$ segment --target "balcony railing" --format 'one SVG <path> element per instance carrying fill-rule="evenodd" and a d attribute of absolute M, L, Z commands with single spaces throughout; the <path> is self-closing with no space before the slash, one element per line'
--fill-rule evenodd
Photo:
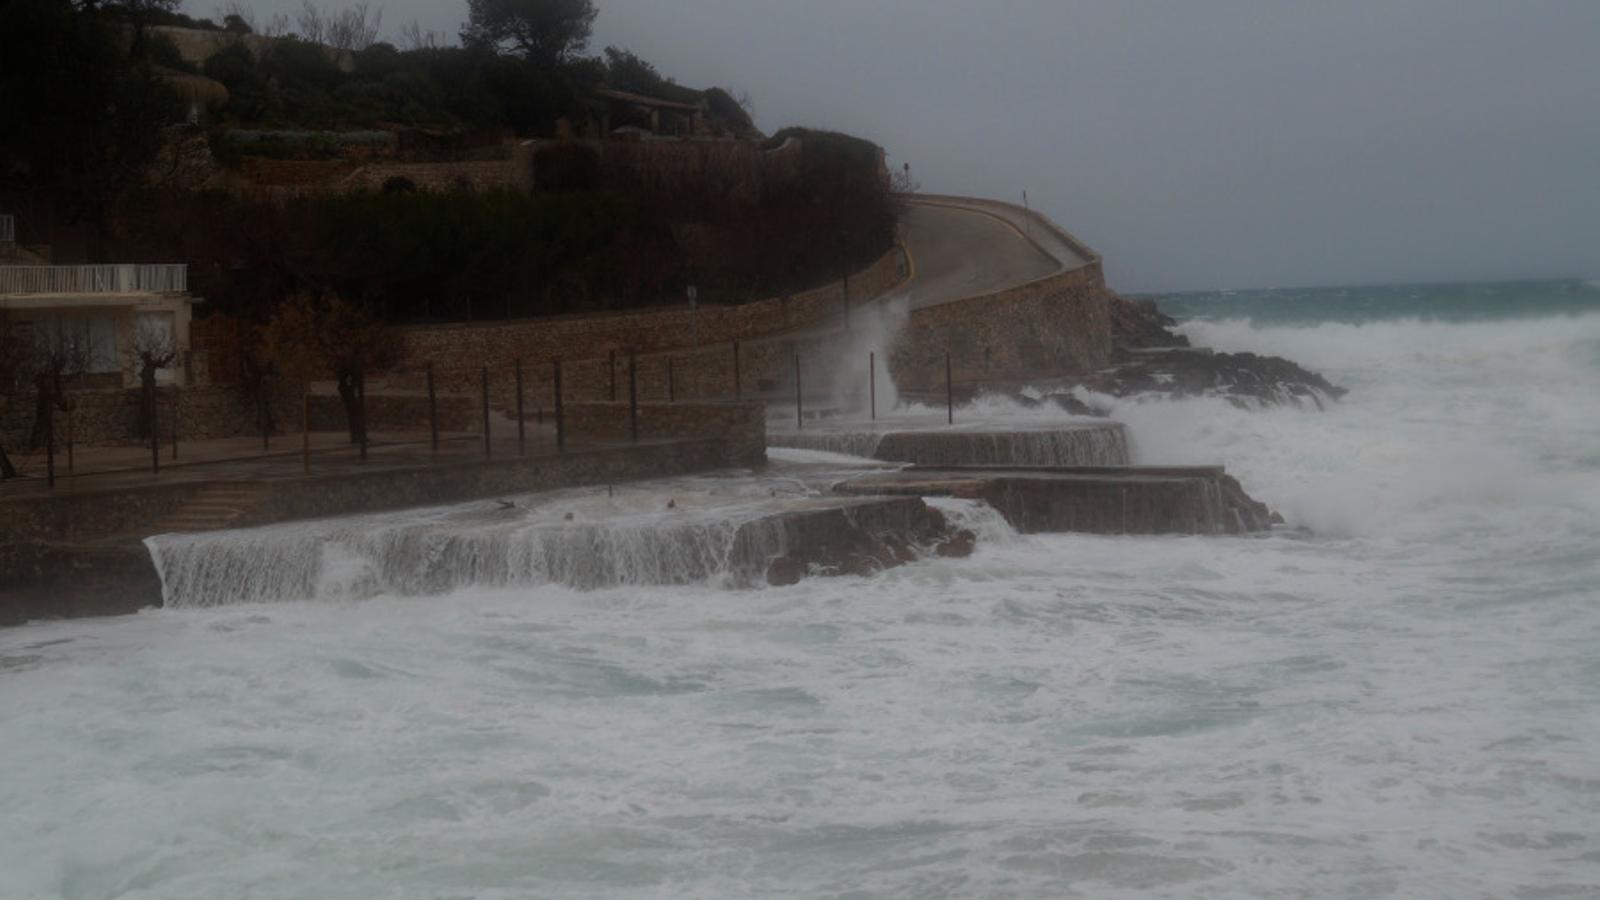
<path fill-rule="evenodd" d="M 85 294 L 108 293 L 182 293 L 187 291 L 187 266 L 182 264 L 138 265 L 128 264 L 76 266 L 0 266 L 0 294 Z"/>
<path fill-rule="evenodd" d="M 0 215 L 0 243 L 13 243 L 15 240 L 15 223 L 14 216 L 7 214 L 5 215 Z"/>

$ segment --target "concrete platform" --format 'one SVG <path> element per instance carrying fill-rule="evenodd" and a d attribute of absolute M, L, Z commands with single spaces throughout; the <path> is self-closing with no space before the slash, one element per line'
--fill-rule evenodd
<path fill-rule="evenodd" d="M 768 433 L 767 446 L 831 452 L 885 461 L 928 466 L 1124 466 L 1131 462 L 1126 427 L 1116 421 L 1036 427 L 969 425 L 934 427 L 898 427 L 889 423 L 873 429 L 857 423 Z"/>
<path fill-rule="evenodd" d="M 914 468 L 847 481 L 835 487 L 839 492 L 855 496 L 890 495 L 979 499 L 993 507 L 1022 533 L 1075 532 L 1106 534 L 1240 534 L 1268 530 L 1275 521 L 1271 511 L 1248 496 L 1238 482 L 1226 474 L 1222 467 L 1118 467 L 1058 468 Z"/>

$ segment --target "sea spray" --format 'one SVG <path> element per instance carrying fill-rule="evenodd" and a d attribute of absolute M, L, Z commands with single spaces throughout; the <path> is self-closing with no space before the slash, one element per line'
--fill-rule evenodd
<path fill-rule="evenodd" d="M 1037 897 L 1586 896 L 1595 880 L 1600 688 L 1595 646 L 1600 629 L 1600 369 L 1594 321 L 1526 306 L 1503 324 L 1385 321 L 1352 332 L 1258 318 L 1238 329 L 1238 349 L 1293 356 L 1353 390 L 1330 410 L 1240 410 L 1214 398 L 1127 405 L 1119 411 L 1148 462 L 1226 462 L 1252 492 L 1319 529 L 1247 538 L 1151 538 L 990 534 L 971 559 L 930 559 L 870 578 L 838 578 L 756 593 L 677 587 L 463 589 L 442 599 L 175 611 L 0 630 L 0 742 L 6 761 L 0 868 L 16 896 L 141 894 L 198 900 L 270 889 L 284 896 L 449 896 L 740 897 L 994 893 Z M 636 500 L 633 515 L 659 517 L 669 494 Z M 1060 412 L 1016 407 L 1011 421 L 1037 423 Z M 1350 289 L 1348 303 L 1364 308 L 1389 294 Z M 955 501 L 936 501 L 951 519 L 979 531 Z M 453 514 L 481 525 L 494 514 L 479 508 Z"/>

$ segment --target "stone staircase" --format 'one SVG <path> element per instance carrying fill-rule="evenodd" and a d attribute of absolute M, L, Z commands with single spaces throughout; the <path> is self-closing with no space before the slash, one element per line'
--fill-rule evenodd
<path fill-rule="evenodd" d="M 270 491 L 269 485 L 242 483 L 212 483 L 204 485 L 191 500 L 156 523 L 154 534 L 221 530 L 234 527 L 244 514 L 255 507 Z"/>

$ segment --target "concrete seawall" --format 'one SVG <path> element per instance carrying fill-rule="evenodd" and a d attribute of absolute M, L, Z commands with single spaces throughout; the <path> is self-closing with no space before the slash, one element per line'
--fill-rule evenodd
<path fill-rule="evenodd" d="M 161 603 L 160 585 L 141 540 L 151 534 L 152 524 L 173 515 L 216 483 L 197 481 L 6 501 L 0 509 L 0 625 L 17 624 L 31 619 L 126 614 Z M 764 458 L 764 444 L 747 439 L 736 441 L 719 438 L 682 439 L 524 459 L 512 458 L 417 467 L 395 468 L 266 482 L 260 500 L 237 516 L 232 528 L 459 502 L 560 488 L 601 485 L 744 466 Z"/>

